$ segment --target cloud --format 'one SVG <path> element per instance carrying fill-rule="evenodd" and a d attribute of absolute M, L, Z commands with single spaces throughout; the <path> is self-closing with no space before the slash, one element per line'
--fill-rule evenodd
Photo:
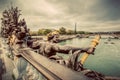
<path fill-rule="evenodd" d="M 26 20 L 28 27 L 33 30 L 37 30 L 40 28 L 52 28 L 57 29 L 61 27 L 64 27 L 68 29 L 74 29 L 74 25 L 76 21 L 77 25 L 77 29 L 79 30 L 90 31 L 113 31 L 120 30 L 120 9 L 120 1 L 118 0 L 91 0 L 93 1 L 87 0 L 33 0 L 14 0 L 13 4 L 18 6 L 21 10 L 22 8 L 22 14 L 24 14 L 20 17 L 24 17 Z M 11 3 L 9 2 L 13 0 L 7 0 L 2 1 L 0 0 L 2 8 L 2 10 L 3 10 L 6 5 L 10 4 Z M 5 6 L 4 5 L 5 3 Z"/>

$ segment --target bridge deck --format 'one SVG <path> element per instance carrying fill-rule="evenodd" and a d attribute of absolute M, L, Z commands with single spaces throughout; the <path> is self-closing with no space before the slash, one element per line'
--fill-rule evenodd
<path fill-rule="evenodd" d="M 34 52 L 35 51 L 27 50 L 22 50 L 21 56 L 23 57 L 29 62 L 36 68 L 38 69 L 36 70 L 38 70 L 45 76 L 49 79 L 52 80 L 79 80 L 77 79 L 82 80 L 91 80 L 89 79 L 79 72 L 79 73 L 67 68 L 67 67 L 64 66 L 56 63 L 57 62 L 54 62 L 43 56 Z"/>

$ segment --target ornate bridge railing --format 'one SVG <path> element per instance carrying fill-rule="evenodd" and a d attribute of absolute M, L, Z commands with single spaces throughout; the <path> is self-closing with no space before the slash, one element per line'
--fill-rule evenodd
<path fill-rule="evenodd" d="M 11 52 L 10 56 L 11 55 L 13 56 L 9 58 L 11 58 L 13 63 L 15 67 L 13 70 L 14 78 L 17 80 L 91 80 L 89 79 L 85 76 L 79 72 L 76 72 L 68 68 L 53 61 L 52 61 L 49 59 L 37 53 L 31 49 L 29 48 L 25 48 L 17 50 L 15 49 L 17 48 L 13 48 L 12 51 L 9 51 L 9 53 Z"/>

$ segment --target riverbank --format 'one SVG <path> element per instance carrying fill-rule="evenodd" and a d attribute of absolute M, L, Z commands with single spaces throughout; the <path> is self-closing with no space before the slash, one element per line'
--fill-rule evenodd
<path fill-rule="evenodd" d="M 69 40 L 77 37 L 75 36 L 77 35 L 62 35 L 58 38 L 57 39 L 56 43 L 63 42 L 61 41 Z M 31 36 L 32 39 L 41 41 L 45 41 L 46 42 L 47 41 L 47 37 L 45 36 Z"/>

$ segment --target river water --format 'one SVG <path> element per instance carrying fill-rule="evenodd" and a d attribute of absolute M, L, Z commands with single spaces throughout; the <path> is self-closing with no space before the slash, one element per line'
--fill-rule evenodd
<path fill-rule="evenodd" d="M 113 76 L 120 77 L 120 40 L 115 39 L 111 39 L 111 41 L 108 41 L 108 39 L 101 39 L 99 44 L 96 48 L 95 52 L 93 53 L 96 55 L 90 55 L 84 65 L 84 67 L 89 69 L 97 71 L 105 75 L 109 76 Z M 77 47 L 87 47 L 89 46 L 91 41 L 92 41 L 92 38 L 75 38 L 75 39 L 64 41 L 58 44 L 63 45 L 69 45 Z M 68 58 L 68 55 L 63 55 L 62 53 L 62 56 L 66 59 Z M 79 58 L 83 55 L 81 53 L 81 56 Z M 61 54 L 57 54 L 60 55 L 61 55 Z"/>

